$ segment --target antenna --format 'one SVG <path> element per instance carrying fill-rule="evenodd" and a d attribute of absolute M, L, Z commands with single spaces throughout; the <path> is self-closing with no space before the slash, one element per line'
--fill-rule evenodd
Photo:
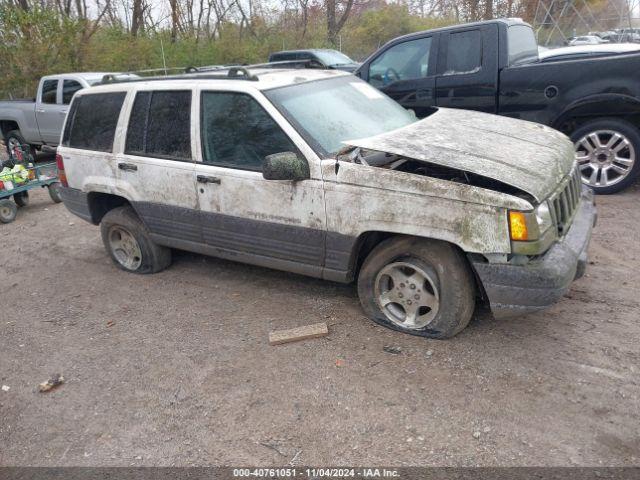
<path fill-rule="evenodd" d="M 162 38 L 160 37 L 161 50 L 162 56 L 163 64 L 165 75 L 165 77 L 168 73 L 167 74 L 167 69 L 165 55 L 164 51 Z"/>

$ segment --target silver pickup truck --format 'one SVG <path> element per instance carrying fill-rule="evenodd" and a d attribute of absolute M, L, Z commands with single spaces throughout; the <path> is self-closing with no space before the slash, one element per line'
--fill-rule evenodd
<path fill-rule="evenodd" d="M 29 145 L 33 148 L 45 145 L 54 147 L 58 144 L 69 104 L 73 96 L 77 91 L 100 82 L 105 74 L 98 72 L 78 73 L 61 74 L 42 77 L 40 81 L 35 99 L 17 100 L 6 100 L 0 102 L 0 128 L 7 150 L 11 151 L 16 145 Z"/>

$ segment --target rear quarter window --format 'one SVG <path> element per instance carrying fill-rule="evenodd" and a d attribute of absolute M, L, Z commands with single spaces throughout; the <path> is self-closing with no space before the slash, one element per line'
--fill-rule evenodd
<path fill-rule="evenodd" d="M 74 98 L 64 129 L 62 145 L 66 147 L 105 152 L 112 152 L 114 138 L 119 116 L 126 95 L 125 91 L 109 93 L 88 94 Z"/>

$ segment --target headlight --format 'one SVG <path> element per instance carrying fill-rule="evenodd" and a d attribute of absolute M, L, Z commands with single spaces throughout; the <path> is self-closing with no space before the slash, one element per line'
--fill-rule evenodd
<path fill-rule="evenodd" d="M 509 211 L 509 228 L 512 241 L 535 241 L 540 239 L 552 226 L 552 220 L 548 204 L 545 202 L 536 207 L 538 208 L 532 212 Z"/>
<path fill-rule="evenodd" d="M 545 202 L 538 206 L 535 212 L 538 225 L 540 233 L 543 233 L 553 226 L 552 219 L 548 203 Z"/>
<path fill-rule="evenodd" d="M 510 237 L 512 241 L 512 253 L 527 255 L 537 255 L 546 251 L 549 247 L 557 238 L 556 230 L 553 227 L 553 223 L 548 203 L 544 202 L 537 207 L 534 211 L 527 212 L 517 211 L 508 211 L 508 221 Z"/>

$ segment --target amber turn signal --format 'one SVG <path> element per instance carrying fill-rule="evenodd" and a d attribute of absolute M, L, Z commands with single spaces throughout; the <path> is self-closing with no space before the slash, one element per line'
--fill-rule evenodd
<path fill-rule="evenodd" d="M 529 237 L 526 219 L 524 212 L 513 211 L 509 211 L 509 224 L 511 239 L 515 241 L 527 241 Z"/>

